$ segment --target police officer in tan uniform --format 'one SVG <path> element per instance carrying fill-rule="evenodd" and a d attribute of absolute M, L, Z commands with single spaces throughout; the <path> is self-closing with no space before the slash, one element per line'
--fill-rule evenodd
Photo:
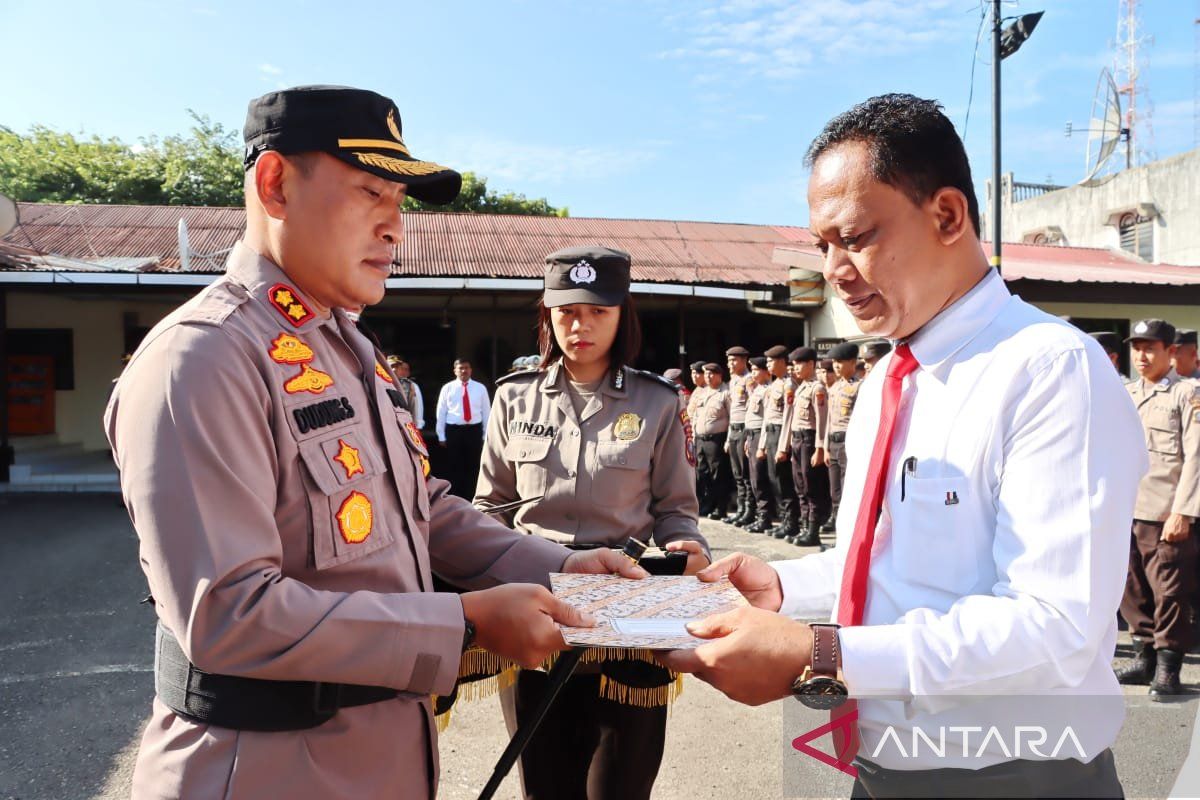
<path fill-rule="evenodd" d="M 744 449 L 748 463 L 752 496 L 754 500 L 754 517 L 743 526 L 746 531 L 752 533 L 764 533 L 773 526 L 776 513 L 774 494 L 771 490 L 766 457 L 758 458 L 758 444 L 761 438 L 767 393 L 770 376 L 765 355 L 749 359 L 751 370 L 748 385 L 750 391 L 745 418 Z"/>
<path fill-rule="evenodd" d="M 788 437 L 786 426 L 788 412 L 794 400 L 796 386 L 791 378 L 788 366 L 788 348 L 777 344 L 764 352 L 772 379 L 768 388 L 764 408 L 764 422 L 758 445 L 758 457 L 766 462 L 771 488 L 779 514 L 779 523 L 767 532 L 779 539 L 789 539 L 799 533 L 799 504 L 792 478 L 790 462 L 790 448 L 780 446 L 781 441 L 785 443 Z"/>
<path fill-rule="evenodd" d="M 736 492 L 737 505 L 733 513 L 724 519 L 726 523 L 737 525 L 748 523 L 753 518 L 753 505 L 749 479 L 749 471 L 743 443 L 744 438 L 746 409 L 749 397 L 749 352 L 743 346 L 735 346 L 726 350 L 727 364 L 729 371 L 730 403 L 730 425 L 725 447 L 730 463 L 732 477 Z"/>
<path fill-rule="evenodd" d="M 1135 643 L 1135 660 L 1116 674 L 1124 684 L 1150 684 L 1149 693 L 1154 698 L 1182 693 L 1179 676 L 1183 657 L 1195 641 L 1193 602 L 1196 589 L 1197 545 L 1193 524 L 1200 515 L 1200 388 L 1193 381 L 1181 379 L 1171 366 L 1176 331 L 1168 322 L 1152 318 L 1135 323 L 1129 339 L 1132 363 L 1140 378 L 1126 385 L 1142 419 L 1151 466 L 1139 484 L 1132 529 L 1129 570 L 1121 611 Z"/>
<path fill-rule="evenodd" d="M 791 436 L 781 437 L 780 446 L 790 449 L 792 475 L 800 506 L 801 531 L 793 538 L 793 543 L 802 546 L 821 546 L 818 528 L 829 514 L 830 500 L 827 468 L 824 462 L 824 440 L 828 406 L 827 390 L 815 377 L 817 354 L 812 348 L 800 347 L 789 353 L 793 380 L 797 385 L 794 401 L 790 407 L 787 426 Z"/>
<path fill-rule="evenodd" d="M 578 571 L 617 564 L 608 553 L 576 554 L 545 540 L 517 535 L 448 493 L 446 482 L 429 476 L 427 445 L 393 393 L 396 378 L 345 311 L 380 301 L 401 231 L 400 206 L 406 193 L 437 204 L 454 198 L 461 184 L 457 172 L 411 157 L 401 137 L 399 112 L 391 101 L 375 93 L 336 87 L 308 87 L 270 93 L 250 103 L 245 130 L 247 230 L 228 258 L 225 275 L 150 330 L 119 381 L 104 418 L 159 622 L 156 647 L 156 695 L 133 773 L 134 798 L 431 798 L 437 790 L 437 751 L 430 696 L 453 691 L 462 652 L 471 642 L 523 663 L 534 663 L 564 646 L 552 620 L 576 616 L 544 588 L 549 570 Z M 431 591 L 435 572 L 471 590 L 461 595 Z"/>
<path fill-rule="evenodd" d="M 829 475 L 831 499 L 831 514 L 819 531 L 827 533 L 835 530 L 837 513 L 839 508 L 846 466 L 845 436 L 861 382 L 856 376 L 858 349 L 853 343 L 842 343 L 831 349 L 830 356 L 834 373 L 838 378 L 828 390 L 828 425 L 826 431 L 825 452 Z"/>
<path fill-rule="evenodd" d="M 1200 380 L 1200 359 L 1198 359 L 1198 335 L 1196 330 L 1186 329 L 1181 329 L 1176 332 L 1175 347 L 1175 354 L 1172 360 L 1173 367 L 1182 378 L 1196 380 Z"/>
<path fill-rule="evenodd" d="M 700 514 L 714 520 L 724 519 L 732 485 L 729 460 L 726 448 L 731 412 L 731 395 L 728 384 L 724 380 L 724 365 L 712 362 L 704 365 L 704 371 L 707 391 L 695 407 L 695 416 L 692 420 L 696 443 L 697 465 L 702 497 L 707 498 L 708 514 L 702 500 Z"/>
<path fill-rule="evenodd" d="M 517 530 L 573 546 L 621 547 L 630 537 L 688 553 L 687 570 L 693 573 L 708 564 L 708 547 L 698 528 L 693 442 L 687 414 L 679 410 L 675 386 L 664 378 L 625 366 L 636 358 L 641 334 L 629 289 L 629 254 L 603 246 L 561 249 L 547 257 L 544 294 L 538 323 L 541 367 L 499 379 L 474 502 L 487 506 L 541 496 L 512 515 Z M 648 798 L 664 751 L 667 700 L 673 676 L 644 658 L 605 662 L 571 678 L 521 758 L 522 783 L 527 798 Z M 546 674 L 522 669 L 514 687 L 502 691 L 501 700 L 510 733 L 523 723 L 546 691 Z M 621 702 L 622 689 L 636 695 L 649 687 L 661 690 L 654 703 Z"/>

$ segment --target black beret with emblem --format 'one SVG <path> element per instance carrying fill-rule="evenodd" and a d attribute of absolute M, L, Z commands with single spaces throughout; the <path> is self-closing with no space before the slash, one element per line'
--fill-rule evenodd
<path fill-rule="evenodd" d="M 833 361 L 829 358 L 823 358 L 818 363 L 819 368 L 827 371 L 832 370 L 833 366 Z"/>
<path fill-rule="evenodd" d="M 442 205 L 451 201 L 459 194 L 462 181 L 459 173 L 447 167 L 414 158 L 403 140 L 399 111 L 392 100 L 371 91 L 339 86 L 302 86 L 269 93 L 250 101 L 244 128 L 244 167 L 250 169 L 263 151 L 273 150 L 285 155 L 312 152 L 326 153 L 350 165 L 390 181 L 407 184 L 407 195 L 426 202 Z"/>
<path fill-rule="evenodd" d="M 763 356 L 757 356 L 749 359 L 749 364 L 753 367 L 764 369 L 767 367 L 767 358 Z"/>
<path fill-rule="evenodd" d="M 877 341 L 864 344 L 861 349 L 861 357 L 865 359 L 873 358 L 878 359 L 891 352 L 892 348 L 891 343 L 884 341 Z"/>
<path fill-rule="evenodd" d="M 605 306 L 620 306 L 629 292 L 631 259 L 628 253 L 611 248 L 593 245 L 564 248 L 547 256 L 544 277 L 544 291 L 543 304 L 549 308 L 578 303 Z"/>
<path fill-rule="evenodd" d="M 1175 345 L 1198 345 L 1198 340 L 1197 331 L 1189 329 L 1180 329 L 1176 331 Z"/>
<path fill-rule="evenodd" d="M 734 356 L 749 357 L 750 353 L 745 347 L 739 346 L 735 346 L 725 350 L 725 355 L 728 357 Z"/>
<path fill-rule="evenodd" d="M 1176 330 L 1169 322 L 1158 319 L 1145 319 L 1136 323 L 1131 330 L 1131 335 L 1125 339 L 1126 343 L 1142 340 L 1159 340 L 1168 346 L 1175 344 Z"/>
<path fill-rule="evenodd" d="M 674 381 L 679 381 L 682 377 L 682 371 L 677 368 L 670 368 L 664 371 L 663 376 L 669 380 Z"/>
<path fill-rule="evenodd" d="M 694 361 L 689 366 L 691 372 L 703 372 L 706 362 L 702 361 Z"/>
<path fill-rule="evenodd" d="M 703 364 L 703 370 L 707 372 L 721 373 L 722 377 L 725 373 L 725 366 L 715 362 L 711 362 Z"/>
<path fill-rule="evenodd" d="M 786 358 L 789 351 L 784 345 L 776 345 L 766 350 L 763 355 L 767 358 L 770 359 Z"/>
<path fill-rule="evenodd" d="M 834 346 L 829 352 L 829 359 L 836 361 L 857 361 L 858 357 L 858 346 L 850 342 L 846 342 Z"/>
<path fill-rule="evenodd" d="M 1110 331 L 1101 331 L 1097 332 L 1091 332 L 1088 334 L 1100 344 L 1107 353 L 1115 353 L 1119 352 L 1121 346 L 1121 342 L 1120 338 L 1117 334 Z"/>
<path fill-rule="evenodd" d="M 798 347 L 790 352 L 788 357 L 791 362 L 816 362 L 818 358 L 816 350 L 809 347 Z"/>

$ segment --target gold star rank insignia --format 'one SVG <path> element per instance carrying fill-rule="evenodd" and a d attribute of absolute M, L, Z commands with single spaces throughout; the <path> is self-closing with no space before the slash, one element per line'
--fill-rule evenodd
<path fill-rule="evenodd" d="M 303 392 L 308 392 L 312 394 L 320 394 L 334 384 L 333 377 L 304 363 L 300 373 L 285 382 L 284 389 L 288 394 L 295 394 Z"/>
<path fill-rule="evenodd" d="M 299 298 L 293 289 L 285 284 L 276 284 L 268 290 L 268 301 L 285 319 L 295 327 L 299 327 L 316 316 Z"/>
<path fill-rule="evenodd" d="M 301 364 L 311 362 L 315 356 L 313 350 L 297 337 L 286 333 L 281 332 L 279 336 L 271 342 L 272 347 L 268 351 L 269 357 L 278 364 Z"/>
<path fill-rule="evenodd" d="M 345 471 L 347 480 L 358 474 L 364 474 L 365 471 L 362 465 L 359 450 L 352 447 L 343 440 L 339 439 L 340 450 L 333 460 L 341 464 Z"/>
<path fill-rule="evenodd" d="M 342 538 L 349 544 L 357 544 L 366 540 L 371 532 L 373 524 L 373 510 L 370 500 L 360 492 L 353 491 L 343 502 L 336 516 Z"/>

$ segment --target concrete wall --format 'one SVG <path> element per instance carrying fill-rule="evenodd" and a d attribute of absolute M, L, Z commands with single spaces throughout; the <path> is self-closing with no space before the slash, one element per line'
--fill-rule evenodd
<path fill-rule="evenodd" d="M 1119 249 L 1119 233 L 1115 225 L 1105 224 L 1113 212 L 1133 210 L 1140 204 L 1153 204 L 1159 213 L 1154 222 L 1154 262 L 1200 266 L 1200 148 L 1174 157 L 1118 173 L 1087 185 L 1072 186 L 1016 203 L 1008 195 L 1002 199 L 1003 241 L 1021 242 L 1030 232 L 1051 226 L 1061 228 L 1064 245 Z M 990 231 L 991 223 L 987 221 L 985 229 Z"/>
<path fill-rule="evenodd" d="M 58 294 L 9 290 L 7 305 L 8 327 L 14 329 L 66 328 L 73 330 L 74 390 L 58 390 L 55 394 L 56 433 L 63 442 L 81 442 L 86 449 L 103 449 L 107 447 L 101 420 L 112 378 L 119 374 L 124 345 L 123 313 L 136 311 L 139 325 L 150 327 L 178 304 L 173 302 L 115 299 L 96 297 L 77 299 Z"/>

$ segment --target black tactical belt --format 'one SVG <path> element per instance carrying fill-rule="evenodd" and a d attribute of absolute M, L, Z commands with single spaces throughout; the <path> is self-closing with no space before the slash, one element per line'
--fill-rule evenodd
<path fill-rule="evenodd" d="M 815 429 L 792 429 L 791 434 L 793 441 L 808 441 L 815 442 L 816 434 Z"/>
<path fill-rule="evenodd" d="M 206 673 L 190 663 L 173 635 L 159 623 L 156 634 L 155 687 L 158 698 L 176 714 L 197 722 L 235 730 L 274 732 L 314 728 L 333 718 L 340 708 L 358 706 L 395 698 L 403 693 L 384 687 L 301 681 L 278 681 Z"/>
<path fill-rule="evenodd" d="M 829 433 L 828 437 L 830 442 L 835 443 L 844 443 L 847 434 L 843 431 L 833 432 Z"/>
<path fill-rule="evenodd" d="M 724 431 L 720 433 L 710 434 L 697 434 L 696 439 L 700 441 L 714 441 L 727 435 Z"/>
<path fill-rule="evenodd" d="M 745 427 L 744 423 L 730 423 L 730 431 L 734 433 L 744 431 Z"/>
<path fill-rule="evenodd" d="M 768 433 L 774 433 L 778 432 L 782 429 L 782 425 L 778 424 L 767 424 L 765 427 Z"/>

